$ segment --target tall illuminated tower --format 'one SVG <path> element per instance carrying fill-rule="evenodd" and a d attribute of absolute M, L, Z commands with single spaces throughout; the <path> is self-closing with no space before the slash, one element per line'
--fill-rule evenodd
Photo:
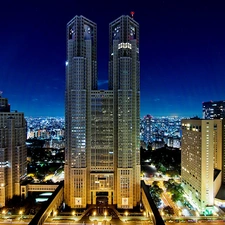
<path fill-rule="evenodd" d="M 20 183 L 22 178 L 26 175 L 27 171 L 27 164 L 26 157 L 27 159 L 26 143 L 26 122 L 23 113 L 15 112 L 10 112 L 10 106 L 7 99 L 0 96 L 0 185 L 0 207 L 5 206 L 6 202 L 14 196 L 20 196 Z"/>
<path fill-rule="evenodd" d="M 134 19 L 129 16 L 122 16 L 109 24 L 109 34 L 110 38 L 109 43 L 109 54 L 110 59 L 109 66 L 109 89 L 113 90 L 114 98 L 114 148 L 116 151 L 116 170 L 115 170 L 117 186 L 117 206 L 120 208 L 131 208 L 139 202 L 140 198 L 140 151 L 139 153 L 140 145 L 140 73 L 139 50 L 139 24 Z"/>
<path fill-rule="evenodd" d="M 96 204 L 100 198 L 107 199 L 108 204 L 116 204 L 120 208 L 132 208 L 138 204 L 140 200 L 140 147 L 139 132 L 140 110 L 140 90 L 139 77 L 140 73 L 139 62 L 139 25 L 130 16 L 122 16 L 109 25 L 110 31 L 110 51 L 109 74 L 109 90 L 97 90 L 97 58 L 96 51 L 97 43 L 96 24 L 82 16 L 75 16 L 67 25 L 67 51 L 66 74 L 66 145 L 65 168 L 65 202 L 72 208 L 84 208 L 89 204 Z"/>
<path fill-rule="evenodd" d="M 66 142 L 65 157 L 65 200 L 67 204 L 73 208 L 85 207 L 88 201 L 87 190 L 91 187 L 88 187 L 90 162 L 91 128 L 91 90 L 97 89 L 97 56 L 96 51 L 97 43 L 96 24 L 82 16 L 75 16 L 67 25 L 67 50 L 66 73 L 66 90 L 65 133 Z"/>

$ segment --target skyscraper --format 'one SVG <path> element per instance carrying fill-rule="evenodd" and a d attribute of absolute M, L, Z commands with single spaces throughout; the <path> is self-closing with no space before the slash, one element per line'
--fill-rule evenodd
<path fill-rule="evenodd" d="M 194 119 L 186 119 L 182 121 L 182 134 L 181 157 L 181 175 L 184 185 L 186 193 L 193 199 L 193 202 L 200 212 L 205 213 L 209 213 L 213 207 L 216 196 L 220 189 L 222 188 L 225 181 L 224 168 L 224 143 L 223 145 L 225 126 L 224 121 L 219 119 L 210 120 Z M 217 201 L 221 204 L 221 202 L 218 198 Z M 222 202 L 225 200 L 223 198 Z"/>
<path fill-rule="evenodd" d="M 152 120 L 152 116 L 150 115 L 146 115 L 141 121 L 141 128 L 142 138 L 146 145 L 149 146 L 147 145 L 153 141 L 153 137 L 152 124 L 153 123 Z"/>
<path fill-rule="evenodd" d="M 73 208 L 83 208 L 90 204 L 95 204 L 102 198 L 110 204 L 116 204 L 120 208 L 132 208 L 138 204 L 140 200 L 140 142 L 139 138 L 140 104 L 140 75 L 139 52 L 139 24 L 129 16 L 122 16 L 110 23 L 109 28 L 109 90 L 97 90 L 97 25 L 83 16 L 75 16 L 67 25 L 67 51 L 66 74 L 66 130 L 65 182 L 65 198 L 66 204 Z"/>
<path fill-rule="evenodd" d="M 7 200 L 12 199 L 14 195 L 20 196 L 20 183 L 21 179 L 26 175 L 27 171 L 27 163 L 26 159 L 27 155 L 26 148 L 26 122 L 24 118 L 24 114 L 17 112 L 10 112 L 10 107 L 6 98 L 2 98 L 0 94 L 0 157 L 0 207 L 5 206 Z"/>
<path fill-rule="evenodd" d="M 225 101 L 212 101 L 208 102 L 203 102 L 202 104 L 203 118 L 206 119 L 224 119 L 225 117 Z"/>

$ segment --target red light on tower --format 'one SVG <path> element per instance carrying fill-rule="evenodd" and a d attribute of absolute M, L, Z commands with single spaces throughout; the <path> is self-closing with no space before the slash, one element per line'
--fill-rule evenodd
<path fill-rule="evenodd" d="M 136 12 L 132 11 L 130 13 L 133 19 L 135 13 Z"/>

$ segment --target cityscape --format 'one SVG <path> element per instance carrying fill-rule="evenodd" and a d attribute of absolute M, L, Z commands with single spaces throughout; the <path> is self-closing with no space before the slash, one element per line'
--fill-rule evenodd
<path fill-rule="evenodd" d="M 10 85 L 3 74 L 12 73 L 2 67 L 3 81 L 0 93 L 0 224 L 59 225 L 69 224 L 84 225 L 158 225 L 199 223 L 204 224 L 225 224 L 225 97 L 223 92 L 214 93 L 209 81 L 205 82 L 205 89 L 199 84 L 203 82 L 201 75 L 188 76 L 194 85 L 183 78 L 182 82 L 178 78 L 172 87 L 165 74 L 152 82 L 159 88 L 159 92 L 152 85 L 146 86 L 148 65 L 147 61 L 151 58 L 143 47 L 145 38 L 143 31 L 146 22 L 140 15 L 136 15 L 139 10 L 115 16 L 123 7 L 122 3 L 121 9 L 106 16 L 109 20 L 107 24 L 86 11 L 87 15 L 75 13 L 63 14 L 56 19 L 56 25 L 59 21 L 64 22 L 64 42 L 58 36 L 60 43 L 65 44 L 64 78 L 57 78 L 50 73 L 39 87 L 44 86 L 37 93 L 39 81 L 31 77 L 27 83 L 34 82 L 38 85 L 28 88 L 17 95 L 12 92 L 23 88 L 22 79 L 15 85 L 15 89 L 9 89 Z M 214 36 L 207 36 L 205 43 L 217 39 L 220 44 L 221 26 L 213 27 L 222 13 L 218 4 L 197 3 L 194 9 L 189 9 L 185 3 L 161 1 L 149 4 L 156 9 L 166 14 L 181 10 L 186 16 L 190 10 L 190 30 L 196 31 L 196 41 L 205 31 L 204 25 L 214 14 L 214 18 L 208 26 L 213 32 Z M 50 5 L 41 3 L 22 6 L 32 8 L 35 14 L 42 11 L 48 25 L 50 18 L 44 14 Z M 179 47 L 174 47 L 174 52 L 167 59 L 171 69 L 174 68 L 174 77 L 181 71 L 169 59 L 170 57 L 179 63 Z M 104 24 L 108 26 L 108 59 L 101 57 L 102 51 L 105 47 L 105 32 L 96 28 Z M 50 78 L 56 88 L 50 88 L 52 97 L 47 96 L 45 86 Z M 224 66 L 215 63 L 220 72 L 214 77 L 215 85 L 225 70 Z M 190 49 L 186 56 L 186 63 L 191 64 L 187 59 L 204 48 L 194 50 Z M 66 5 L 56 3 L 53 15 L 58 10 L 68 10 Z M 209 53 L 217 54 L 216 44 L 207 49 Z M 201 12 L 204 20 L 198 19 L 193 23 L 196 12 Z M 190 97 L 188 86 L 196 90 L 195 97 Z M 205 58 L 208 64 L 210 56 L 199 52 L 199 58 Z M 222 46 L 217 61 L 224 62 Z M 107 71 L 101 65 L 105 60 L 107 65 Z M 41 40 L 48 39 L 51 35 L 41 36 Z M 205 77 L 212 71 L 209 66 Z M 108 78 L 102 77 L 103 69 Z M 4 3 L 3 8 L 9 7 L 8 3 Z M 46 56 L 55 54 L 46 51 Z M 21 23 L 21 35 L 23 31 L 23 23 Z M 40 68 L 48 69 L 40 63 Z M 57 102 L 54 109 L 53 99 Z M 24 20 L 22 14 L 18 20 Z M 193 72 L 193 66 L 187 72 Z M 166 89 L 160 91 L 160 85 Z M 183 33 L 187 32 L 184 24 Z M 176 88 L 182 83 L 183 88 Z M 21 56 L 21 67 L 24 60 Z M 196 30 L 199 24 L 203 26 Z M 19 68 L 16 62 L 14 68 Z M 196 64 L 201 65 L 201 60 Z"/>

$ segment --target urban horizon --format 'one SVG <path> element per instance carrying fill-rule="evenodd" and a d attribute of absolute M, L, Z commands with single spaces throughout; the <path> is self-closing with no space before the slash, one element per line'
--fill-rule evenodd
<path fill-rule="evenodd" d="M 40 1 L 37 4 L 13 1 L 15 7 L 11 8 L 11 3 L 5 2 L 0 3 L 0 9 L 2 33 L 2 49 L 0 57 L 1 79 L 0 89 L 3 93 L 3 97 L 8 98 L 13 110 L 18 110 L 28 116 L 64 116 L 65 100 L 65 72 L 66 50 L 65 41 L 66 37 L 65 26 L 75 15 L 83 15 L 97 24 L 98 44 L 97 48 L 98 66 L 98 83 L 99 89 L 107 89 L 108 83 L 107 79 L 109 55 L 108 48 L 109 44 L 108 29 L 108 23 L 112 21 L 121 15 L 130 15 L 131 10 L 135 12 L 134 18 L 140 25 L 141 42 L 140 47 L 140 70 L 141 98 L 140 107 L 141 117 L 149 114 L 155 116 L 201 117 L 202 102 L 212 101 L 220 101 L 225 99 L 225 95 L 220 86 L 225 81 L 224 70 L 224 43 L 225 35 L 222 22 L 225 18 L 222 5 L 218 2 L 192 1 L 161 1 L 151 2 L 149 7 L 143 7 L 141 3 L 131 8 L 120 2 L 119 7 L 112 3 L 108 9 L 99 12 L 99 6 L 94 2 L 84 2 L 91 7 L 84 7 L 83 3 L 73 8 L 73 3 L 67 4 L 57 3 L 53 4 Z"/>

